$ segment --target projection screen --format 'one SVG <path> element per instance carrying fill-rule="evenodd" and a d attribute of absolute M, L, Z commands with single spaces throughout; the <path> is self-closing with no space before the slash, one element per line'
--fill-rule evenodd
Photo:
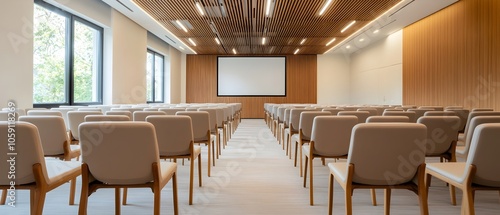
<path fill-rule="evenodd" d="M 280 96 L 282 97 L 286 96 L 286 57 L 228 57 L 218 56 L 217 73 L 217 96 L 256 96 Z"/>

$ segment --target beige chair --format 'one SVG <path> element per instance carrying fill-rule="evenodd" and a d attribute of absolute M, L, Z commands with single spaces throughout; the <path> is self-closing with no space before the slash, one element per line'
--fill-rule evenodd
<path fill-rule="evenodd" d="M 417 119 L 425 115 L 426 112 L 431 111 L 435 111 L 434 109 L 428 108 L 412 108 L 407 110 L 408 111 L 410 111 L 415 113 L 415 120 L 419 120 Z"/>
<path fill-rule="evenodd" d="M 102 115 L 102 113 L 101 112 L 93 111 L 70 111 L 66 114 L 68 114 L 68 121 L 70 126 L 69 129 L 69 139 L 71 142 L 71 144 L 78 144 L 79 142 L 80 137 L 78 127 L 81 123 L 85 121 L 85 116 L 90 115 Z"/>
<path fill-rule="evenodd" d="M 418 119 L 417 123 L 424 124 L 427 128 L 426 155 L 426 157 L 439 157 L 441 162 L 445 161 L 452 162 L 456 162 L 456 156 L 455 154 L 458 135 L 458 127 L 454 125 L 460 124 L 460 118 L 456 116 L 423 116 Z"/>
<path fill-rule="evenodd" d="M 358 108 L 357 111 L 366 111 L 370 113 L 370 116 L 377 116 L 378 114 L 378 113 L 377 109 L 368 107 L 363 107 L 365 108 Z"/>
<path fill-rule="evenodd" d="M 370 123 L 379 122 L 379 123 L 384 122 L 409 122 L 409 118 L 406 116 L 371 116 L 366 119 L 366 123 Z"/>
<path fill-rule="evenodd" d="M 428 214 L 427 197 L 426 189 L 424 185 L 425 167 L 425 146 L 426 128 L 424 125 L 415 123 L 363 123 L 355 126 L 352 131 L 351 141 L 346 163 L 329 163 L 330 172 L 328 198 L 328 214 L 332 214 L 333 208 L 333 180 L 335 179 L 345 191 L 345 208 L 346 214 L 352 214 L 352 198 L 353 190 L 358 188 L 367 189 L 384 189 L 384 208 L 385 214 L 389 214 L 390 209 L 391 189 L 407 189 L 414 192 L 419 196 L 420 208 L 421 214 Z"/>
<path fill-rule="evenodd" d="M 131 121 L 129 117 L 125 115 L 86 115 L 84 119 L 85 122 L 92 122 L 109 121 Z"/>
<path fill-rule="evenodd" d="M 365 111 L 341 111 L 336 115 L 341 116 L 347 116 L 352 115 L 358 117 L 358 123 L 365 123 L 367 118 L 371 116 L 369 112 Z"/>
<path fill-rule="evenodd" d="M 7 159 L 0 163 L 0 171 L 3 177 L 0 177 L 0 187 L 2 194 L 11 188 L 10 183 L 14 180 L 8 179 L 11 174 L 9 172 L 11 165 L 8 161 L 7 156 L 15 156 L 15 190 L 27 189 L 30 190 L 30 214 L 35 215 L 42 215 L 46 196 L 46 193 L 70 181 L 75 180 L 81 173 L 80 162 L 70 161 L 63 161 L 55 159 L 51 160 L 45 160 L 42 145 L 37 127 L 30 123 L 21 121 L 16 123 L 15 132 L 23 135 L 16 135 L 16 140 L 15 149 L 16 155 L 10 155 L 11 152 L 7 146 L 9 143 L 7 138 L 0 138 L 0 144 L 6 147 L 0 147 L 0 153 Z M 8 137 L 8 122 L 2 121 L 0 124 L 0 136 L 4 137 Z M 70 193 L 74 193 L 74 186 L 70 191 Z"/>
<path fill-rule="evenodd" d="M 464 132 L 463 134 L 459 134 L 458 141 L 464 143 L 467 138 L 468 134 L 469 126 L 470 125 L 473 118 L 477 116 L 500 116 L 500 111 L 471 111 L 468 116 L 467 119 L 466 126 L 465 124 Z"/>
<path fill-rule="evenodd" d="M 115 188 L 115 213 L 120 215 L 120 188 L 151 188 L 154 194 L 154 215 L 160 215 L 160 205 L 161 191 L 171 178 L 172 180 L 174 214 L 178 214 L 176 168 L 177 170 L 177 164 L 169 162 L 160 162 L 159 157 L 158 145 L 154 126 L 150 123 L 146 122 L 85 122 L 80 125 L 79 130 L 80 133 L 90 133 L 98 131 L 104 126 L 109 127 L 113 127 L 113 132 L 101 132 L 99 140 L 90 135 L 82 135 L 80 143 L 85 150 L 82 155 L 82 185 L 79 209 L 79 215 L 87 215 L 88 197 L 98 189 L 103 188 Z"/>
<path fill-rule="evenodd" d="M 498 169 L 500 145 L 498 141 L 500 138 L 500 123 L 485 123 L 477 126 L 474 131 L 467 162 L 435 163 L 428 163 L 426 169 L 426 185 L 428 190 L 431 179 L 431 175 L 447 183 L 452 187 L 457 187 L 462 190 L 463 194 L 462 201 L 462 214 L 471 215 L 475 215 L 474 206 L 474 196 L 476 190 L 500 190 L 500 175 Z"/>
<path fill-rule="evenodd" d="M 133 121 L 145 121 L 145 120 L 147 116 L 156 115 L 166 115 L 166 113 L 162 111 L 137 111 L 133 112 Z"/>
<path fill-rule="evenodd" d="M 218 137 L 219 139 L 222 138 L 222 145 L 224 149 L 227 144 L 226 134 L 227 130 L 225 129 L 224 122 L 224 109 L 219 107 L 215 107 L 217 108 L 212 108 L 216 110 L 216 122 L 219 132 L 218 130 L 219 135 Z"/>
<path fill-rule="evenodd" d="M 465 157 L 466 158 L 469 153 L 469 149 L 473 138 L 474 131 L 478 125 L 486 123 L 500 123 L 500 116 L 477 116 L 473 118 L 468 126 L 468 128 L 467 135 L 463 145 L 461 144 L 457 145 L 456 150 L 456 155 L 461 157 Z M 470 112 L 473 113 L 475 112 Z"/>
<path fill-rule="evenodd" d="M 409 118 L 409 122 L 415 123 L 417 119 L 416 117 L 416 113 L 411 111 L 402 111 L 404 112 L 398 111 L 391 111 L 387 112 L 384 112 L 383 116 L 407 116 Z"/>
<path fill-rule="evenodd" d="M 331 115 L 336 115 L 339 113 L 337 112 L 343 111 L 343 109 L 331 108 L 323 108 L 322 111 L 327 111 L 331 113 Z"/>
<path fill-rule="evenodd" d="M 8 121 L 9 116 L 9 112 L 7 111 L 0 111 L 0 121 Z M 17 121 L 16 119 L 15 121 Z"/>
<path fill-rule="evenodd" d="M 144 108 L 143 111 L 157 111 L 160 109 L 158 108 Z"/>
<path fill-rule="evenodd" d="M 303 157 L 302 146 L 310 142 L 311 138 L 312 129 L 314 118 L 318 116 L 328 116 L 332 115 L 328 112 L 318 111 L 304 111 L 306 112 L 301 112 L 299 122 L 299 132 L 297 141 L 295 145 L 295 153 L 294 166 L 296 166 L 297 162 L 297 154 L 299 157 L 299 169 L 300 173 L 299 173 L 302 178 L 303 174 L 303 164 L 302 159 Z"/>
<path fill-rule="evenodd" d="M 107 115 L 124 115 L 130 117 L 128 118 L 132 120 L 133 118 L 132 112 L 128 111 L 108 111 L 104 114 Z"/>
<path fill-rule="evenodd" d="M 301 112 L 307 111 L 309 110 L 302 108 L 295 108 L 290 110 L 289 124 L 289 128 L 284 130 L 288 137 L 286 145 L 287 151 L 289 158 L 290 159 L 291 159 L 291 155 L 292 149 L 291 144 L 293 136 L 298 138 L 299 129 L 300 117 Z"/>
<path fill-rule="evenodd" d="M 443 111 L 444 109 L 444 107 L 442 106 L 421 106 L 417 108 L 420 109 L 432 109 L 436 111 Z"/>
<path fill-rule="evenodd" d="M 118 107 L 120 108 L 115 107 L 113 108 L 111 108 L 110 111 L 128 111 L 132 113 L 132 114 L 136 111 L 143 111 L 144 107 Z"/>
<path fill-rule="evenodd" d="M 101 112 L 102 114 L 102 110 L 101 108 L 93 107 L 82 107 L 77 109 L 79 110 L 77 111 L 90 111 Z"/>
<path fill-rule="evenodd" d="M 193 145 L 193 133 L 191 119 L 189 116 L 147 116 L 146 121 L 154 125 L 156 132 L 160 157 L 160 159 L 174 159 L 174 163 L 177 158 L 186 158 L 190 159 L 189 198 L 189 205 L 192 205 L 193 201 L 193 180 L 195 159 L 198 159 L 198 183 L 200 188 L 202 186 L 201 147 Z"/>
<path fill-rule="evenodd" d="M 290 120 L 290 113 L 292 108 L 293 110 L 293 107 L 287 107 L 284 112 L 283 123 L 281 127 L 281 138 L 279 139 L 282 139 L 282 149 L 286 152 L 286 156 L 288 156 L 288 149 L 285 150 L 285 147 L 285 146 L 288 141 L 288 135 L 287 137 L 286 132 L 289 128 Z"/>
<path fill-rule="evenodd" d="M 175 112 L 181 111 L 185 111 L 185 108 L 160 108 L 157 110 L 165 112 L 168 115 L 174 115 L 177 113 Z"/>
<path fill-rule="evenodd" d="M 176 115 L 189 116 L 191 119 L 193 130 L 193 136 L 195 144 L 206 144 L 208 149 L 207 154 L 207 174 L 210 178 L 211 168 L 212 162 L 215 167 L 215 153 L 214 144 L 215 136 L 211 134 L 210 126 L 209 121 L 209 113 L 205 111 L 180 111 L 176 113 Z"/>
<path fill-rule="evenodd" d="M 209 120 L 210 130 L 212 135 L 215 135 L 215 142 L 217 154 L 216 152 L 216 157 L 218 160 L 220 153 L 221 155 L 221 143 L 220 139 L 218 126 L 217 121 L 217 112 L 215 109 L 211 108 L 199 108 L 198 111 L 204 111 L 208 113 L 209 113 Z"/>
<path fill-rule="evenodd" d="M 53 110 L 31 110 L 27 112 L 27 116 L 57 116 L 62 117 L 62 112 Z"/>
<path fill-rule="evenodd" d="M 306 187 L 307 173 L 309 167 L 310 178 L 309 180 L 310 200 L 310 205 L 314 205 L 313 182 L 313 161 L 316 157 L 324 159 L 327 158 L 347 158 L 352 128 L 358 123 L 357 117 L 353 116 L 316 116 L 313 121 L 311 139 L 309 145 L 302 146 L 304 154 L 306 155 L 305 159 L 304 178 L 304 187 Z"/>
<path fill-rule="evenodd" d="M 67 117 L 67 112 L 75 110 L 72 108 L 64 108 L 58 107 L 60 108 L 52 108 L 49 110 L 57 111 L 61 112 L 63 118 L 65 122 L 67 131 L 69 131 L 69 127 L 70 127 L 68 118 Z"/>
<path fill-rule="evenodd" d="M 472 112 L 483 111 L 494 111 L 494 109 L 492 108 L 474 108 L 470 111 Z"/>
<path fill-rule="evenodd" d="M 448 111 L 450 111 L 455 112 L 457 116 L 461 119 L 460 124 L 461 125 L 458 125 L 460 134 L 461 133 L 463 133 L 466 125 L 468 114 L 469 116 L 470 111 L 466 109 L 448 109 Z"/>

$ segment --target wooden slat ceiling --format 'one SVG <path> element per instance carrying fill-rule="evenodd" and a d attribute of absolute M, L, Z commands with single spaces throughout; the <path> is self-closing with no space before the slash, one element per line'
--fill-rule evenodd
<path fill-rule="evenodd" d="M 327 0 L 274 0 L 274 6 L 271 10 L 271 16 L 265 17 L 266 0 L 133 0 L 142 8 L 171 32 L 183 41 L 199 54 L 232 54 L 233 47 L 238 54 L 251 55 L 268 55 L 293 54 L 296 49 L 300 49 L 299 54 L 322 54 L 399 2 L 401 0 L 334 0 L 322 16 L 318 15 L 320 10 Z M 186 32 L 176 26 L 175 20 L 187 21 L 192 27 Z M 351 20 L 356 20 L 356 24 L 341 34 L 341 31 Z M 202 16 L 196 8 L 195 2 L 200 2 L 206 14 Z M 225 11 L 225 16 L 221 16 L 220 3 L 222 3 Z M 217 28 L 217 34 L 211 29 L 210 22 Z M 326 47 L 326 44 L 335 37 L 335 42 Z M 219 38 L 222 44 L 218 45 L 215 40 L 215 36 Z M 193 46 L 187 39 L 192 39 L 197 45 Z M 266 37 L 266 44 L 262 44 L 262 37 Z M 307 39 L 301 46 L 300 42 L 305 38 Z"/>

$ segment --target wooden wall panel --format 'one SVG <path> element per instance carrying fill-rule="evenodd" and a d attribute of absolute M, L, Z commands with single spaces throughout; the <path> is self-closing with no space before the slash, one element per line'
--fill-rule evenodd
<path fill-rule="evenodd" d="M 186 60 L 186 103 L 242 103 L 242 118 L 263 118 L 263 103 L 317 103 L 317 55 L 286 55 L 286 73 L 287 77 L 286 90 L 286 97 L 217 97 L 217 55 L 187 55 Z"/>
<path fill-rule="evenodd" d="M 403 34 L 403 104 L 408 105 L 458 105 L 466 108 L 489 107 L 500 110 L 500 57 L 500 4 L 499 0 L 462 0 L 428 17 L 405 28 Z"/>

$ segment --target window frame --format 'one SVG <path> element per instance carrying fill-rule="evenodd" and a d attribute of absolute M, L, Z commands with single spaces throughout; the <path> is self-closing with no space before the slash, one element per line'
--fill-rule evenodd
<path fill-rule="evenodd" d="M 34 3 L 43 8 L 60 15 L 66 18 L 66 23 L 65 38 L 66 42 L 65 51 L 65 80 L 67 84 L 65 86 L 65 102 L 59 103 L 33 103 L 33 107 L 43 107 L 45 108 L 58 107 L 62 105 L 94 105 L 103 103 L 103 67 L 104 45 L 104 28 L 76 15 L 41 0 L 34 0 Z M 97 101 L 93 102 L 74 102 L 74 97 L 74 30 L 75 22 L 78 22 L 98 31 L 99 36 L 98 47 L 97 46 L 98 51 L 96 52 L 99 56 L 97 58 Z"/>
<path fill-rule="evenodd" d="M 165 100 L 165 57 L 164 55 L 153 50 L 149 48 L 147 48 L 146 56 L 148 53 L 153 55 L 152 65 L 151 84 L 151 90 L 152 96 L 151 94 L 152 101 L 146 99 L 147 101 L 147 103 L 163 103 Z M 160 56 L 163 60 L 162 71 L 161 70 L 162 76 L 162 80 L 161 85 L 162 96 L 161 100 L 156 100 L 155 90 L 156 70 L 156 58 Z M 151 65 L 147 65 L 148 68 Z M 147 90 L 146 88 L 146 93 L 147 93 L 148 88 Z M 147 95 L 146 95 L 146 98 L 149 96 Z M 147 81 L 147 76 L 146 79 Z"/>

